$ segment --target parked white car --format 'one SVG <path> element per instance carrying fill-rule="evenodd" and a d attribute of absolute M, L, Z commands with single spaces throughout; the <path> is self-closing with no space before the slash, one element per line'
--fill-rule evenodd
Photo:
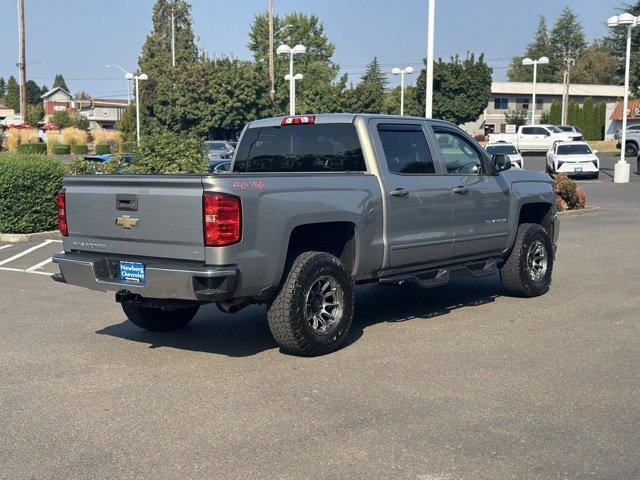
<path fill-rule="evenodd" d="M 486 146 L 485 150 L 491 155 L 500 154 L 507 155 L 511 162 L 512 168 L 524 169 L 524 162 L 523 158 L 521 154 L 518 150 L 513 144 L 506 142 L 497 142 L 499 143 L 490 144 Z"/>
<path fill-rule="evenodd" d="M 521 152 L 545 152 L 551 148 L 557 142 L 582 140 L 582 134 L 578 133 L 565 132 L 553 125 L 526 125 L 518 127 L 517 133 L 504 133 L 490 134 L 487 139 L 490 144 L 497 143 L 501 141 L 512 143 Z"/>
<path fill-rule="evenodd" d="M 600 162 L 596 154 L 598 150 L 592 150 L 590 146 L 584 142 L 559 142 L 553 146 L 547 153 L 546 160 L 546 166 L 547 172 L 551 174 L 562 173 L 573 176 L 587 176 L 593 178 L 599 178 Z"/>

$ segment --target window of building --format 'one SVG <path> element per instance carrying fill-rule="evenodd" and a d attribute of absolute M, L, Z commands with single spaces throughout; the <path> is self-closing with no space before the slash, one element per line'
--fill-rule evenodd
<path fill-rule="evenodd" d="M 508 109 L 508 98 L 504 97 L 495 97 L 494 100 L 494 109 L 499 110 L 504 110 Z"/>
<path fill-rule="evenodd" d="M 423 131 L 420 125 L 392 124 L 382 124 L 378 126 L 378 131 L 385 155 L 388 167 L 390 173 L 401 174 L 431 174 L 435 173 L 434 163 Z"/>
<path fill-rule="evenodd" d="M 519 110 L 527 110 L 529 109 L 530 99 L 528 98 L 522 97 L 524 98 L 517 98 L 516 101 L 516 109 Z"/>

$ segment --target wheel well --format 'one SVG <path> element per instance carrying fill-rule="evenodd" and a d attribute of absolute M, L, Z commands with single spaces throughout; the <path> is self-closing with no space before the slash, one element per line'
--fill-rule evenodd
<path fill-rule="evenodd" d="M 355 225 L 350 222 L 325 222 L 298 226 L 292 232 L 289 241 L 287 255 L 288 262 L 292 261 L 301 253 L 305 251 L 320 251 L 329 253 L 339 258 L 349 272 L 353 272 L 355 267 L 356 245 Z"/>
<path fill-rule="evenodd" d="M 552 209 L 551 203 L 530 203 L 522 206 L 520 212 L 518 224 L 529 223 L 534 223 L 543 226 L 551 235 Z"/>
<path fill-rule="evenodd" d="M 638 144 L 637 140 L 633 139 L 626 139 L 625 144 L 632 144 L 636 146 L 638 146 Z"/>

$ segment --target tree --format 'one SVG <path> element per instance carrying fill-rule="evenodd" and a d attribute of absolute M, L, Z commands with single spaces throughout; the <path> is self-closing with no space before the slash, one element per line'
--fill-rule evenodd
<path fill-rule="evenodd" d="M 53 89 L 60 87 L 61 88 L 68 92 L 69 90 L 65 80 L 62 74 L 56 74 L 52 88 Z"/>
<path fill-rule="evenodd" d="M 122 134 L 122 138 L 123 142 L 131 142 L 136 140 L 136 117 L 135 104 L 132 104 L 126 108 L 120 120 L 116 123 L 115 128 L 117 130 Z"/>
<path fill-rule="evenodd" d="M 424 116 L 424 107 L 418 104 L 416 100 L 416 87 L 412 86 L 405 86 L 404 105 L 404 114 L 410 116 Z M 398 115 L 400 114 L 400 86 L 398 86 L 385 93 L 383 108 L 383 113 Z"/>
<path fill-rule="evenodd" d="M 562 120 L 562 107 L 560 102 L 556 100 L 553 100 L 550 107 L 549 116 L 549 123 L 555 125 L 561 124 Z"/>
<path fill-rule="evenodd" d="M 6 93 L 6 82 L 4 78 L 2 77 L 0 77 L 0 98 L 4 98 L 4 97 Z"/>
<path fill-rule="evenodd" d="M 620 84 L 622 83 L 624 76 L 626 49 L 627 28 L 618 27 L 609 29 L 610 34 L 602 40 L 601 45 L 605 51 L 606 51 L 616 59 L 617 65 L 615 72 Z M 631 31 L 631 49 L 630 86 L 630 90 L 633 95 L 637 96 L 640 85 L 640 29 L 634 27 Z M 635 16 L 640 16 L 640 0 L 637 0 L 632 3 L 624 6 L 624 11 L 630 13 Z"/>
<path fill-rule="evenodd" d="M 342 94 L 346 86 L 346 75 L 338 78 L 339 66 L 331 60 L 336 48 L 326 36 L 323 25 L 317 16 L 298 13 L 292 13 L 282 17 L 274 16 L 274 30 L 277 31 L 286 26 L 288 27 L 275 37 L 276 45 L 285 43 L 291 46 L 302 43 L 307 49 L 306 53 L 295 57 L 295 73 L 304 73 L 304 79 L 296 84 L 296 95 L 297 113 L 314 113 L 334 112 L 342 109 Z M 250 41 L 248 46 L 254 56 L 261 79 L 268 83 L 268 23 L 266 14 L 257 14 L 249 32 Z M 267 114 L 284 114 L 288 112 L 289 96 L 288 87 L 283 77 L 288 71 L 288 56 L 276 54 L 275 63 L 276 93 L 273 108 Z"/>
<path fill-rule="evenodd" d="M 44 115 L 44 108 L 42 103 L 38 103 L 36 104 L 27 106 L 26 122 L 33 127 L 37 126 L 39 122 L 43 121 Z"/>
<path fill-rule="evenodd" d="M 484 54 L 480 55 L 476 61 L 474 54 L 468 54 L 465 60 L 460 60 L 458 56 L 453 57 L 450 62 L 445 62 L 440 59 L 434 63 L 433 106 L 433 117 L 446 120 L 458 125 L 468 122 L 477 120 L 487 106 L 491 92 L 492 70 L 484 61 Z M 425 100 L 424 96 L 426 81 L 425 69 L 422 69 L 417 81 L 414 93 L 414 98 L 422 113 L 425 108 Z"/>
<path fill-rule="evenodd" d="M 41 97 L 42 93 L 41 88 L 35 81 L 29 80 L 26 85 L 27 99 L 27 105 L 33 105 L 41 103 Z"/>
<path fill-rule="evenodd" d="M 345 110 L 361 113 L 380 113 L 384 111 L 385 90 L 388 82 L 386 75 L 383 72 L 376 56 L 367 67 L 365 72 L 357 86 L 344 92 L 345 99 L 343 103 Z"/>
<path fill-rule="evenodd" d="M 578 57 L 574 66 L 571 71 L 571 82 L 581 84 L 594 84 L 609 85 L 616 84 L 620 82 L 617 72 L 618 63 L 615 58 L 609 53 L 598 43 L 594 42 Z"/>
<path fill-rule="evenodd" d="M 517 128 L 521 126 L 526 124 L 527 118 L 527 113 L 523 110 L 513 110 L 511 111 L 505 112 L 504 117 L 505 115 L 505 123 L 511 125 L 515 125 Z"/>
<path fill-rule="evenodd" d="M 540 16 L 536 32 L 533 41 L 528 44 L 523 55 L 512 58 L 510 64 L 507 74 L 509 81 L 532 82 L 532 71 L 531 66 L 522 66 L 522 59 L 528 57 L 528 58 L 537 59 L 543 56 L 550 57 L 552 48 L 550 42 L 547 24 L 546 20 L 544 16 Z M 538 76 L 537 81 L 544 82 L 550 82 L 553 78 L 553 70 L 546 66 L 537 70 Z"/>
<path fill-rule="evenodd" d="M 7 83 L 6 92 L 4 101 L 7 107 L 11 108 L 17 113 L 20 109 L 20 91 L 19 86 L 14 76 L 9 76 Z"/>
<path fill-rule="evenodd" d="M 585 37 L 583 31 L 582 26 L 577 17 L 569 7 L 565 7 L 560 16 L 556 21 L 551 31 L 549 39 L 551 44 L 550 61 L 551 70 L 555 73 L 563 71 L 564 67 L 563 57 L 565 52 L 571 52 L 573 58 L 580 56 L 586 47 Z M 560 73 L 560 79 L 563 79 Z"/>
<path fill-rule="evenodd" d="M 61 111 L 56 111 L 49 116 L 49 122 L 55 125 L 60 129 L 69 127 L 73 125 L 73 119 L 65 109 Z"/>

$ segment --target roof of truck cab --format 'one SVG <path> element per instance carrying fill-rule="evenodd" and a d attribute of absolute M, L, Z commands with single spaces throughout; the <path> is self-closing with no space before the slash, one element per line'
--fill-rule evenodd
<path fill-rule="evenodd" d="M 394 120 L 413 120 L 424 121 L 425 117 L 419 117 L 379 114 L 367 114 L 345 113 L 331 113 L 327 114 L 303 114 L 294 116 L 315 116 L 315 124 L 340 123 L 353 123 L 356 118 Z M 283 119 L 290 117 L 288 116 L 276 117 L 261 119 L 250 122 L 247 126 L 249 128 L 280 126 Z M 451 123 L 443 120 L 435 119 L 426 119 L 431 122 L 452 125 Z"/>

